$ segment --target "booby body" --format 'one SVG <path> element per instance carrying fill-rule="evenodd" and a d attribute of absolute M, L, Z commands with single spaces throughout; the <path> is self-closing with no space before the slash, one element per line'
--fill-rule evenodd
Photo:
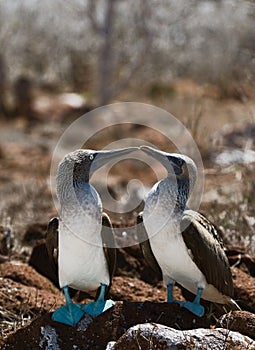
<path fill-rule="evenodd" d="M 196 181 L 197 171 L 195 164 L 189 157 L 177 154 L 170 154 L 142 145 L 141 150 L 155 158 L 163 164 L 168 172 L 167 177 L 154 185 L 147 197 L 143 213 L 143 223 L 148 239 L 142 246 L 146 256 L 150 255 L 150 261 L 153 261 L 152 255 L 161 269 L 164 281 L 168 290 L 168 302 L 173 301 L 172 292 L 173 285 L 176 282 L 197 296 L 193 302 L 178 302 L 198 316 L 202 316 L 205 310 L 200 304 L 200 298 L 218 303 L 231 305 L 235 309 L 239 308 L 232 299 L 233 289 L 231 271 L 224 251 L 223 244 L 214 226 L 204 217 L 199 213 L 186 209 L 186 203 Z"/>
<path fill-rule="evenodd" d="M 99 281 L 104 284 L 109 285 L 109 274 L 105 256 L 102 249 L 103 245 L 101 234 L 102 206 L 101 200 L 93 186 L 86 182 L 79 190 L 80 192 L 77 205 L 69 207 L 70 201 L 61 208 L 59 227 L 59 283 L 61 288 L 67 285 L 75 289 L 85 291 L 91 291 L 96 290 L 99 286 Z"/>
<path fill-rule="evenodd" d="M 56 310 L 53 314 L 53 319 L 60 322 L 72 325 L 78 322 L 85 312 L 96 316 L 115 304 L 110 300 L 105 301 L 105 295 L 106 289 L 110 284 L 114 269 L 115 256 L 114 239 L 109 218 L 103 211 L 101 200 L 96 190 L 89 182 L 89 180 L 93 172 L 113 159 L 128 154 L 135 149 L 130 147 L 125 149 L 104 151 L 82 150 L 75 151 L 66 155 L 59 165 L 56 178 L 56 187 L 57 195 L 60 205 L 60 216 L 57 224 L 54 218 L 48 229 L 49 233 L 56 232 L 56 229 L 52 229 L 53 225 L 58 226 L 58 247 L 53 247 L 52 242 L 57 243 L 50 234 L 48 240 L 49 246 L 48 251 L 53 256 L 54 250 L 58 249 L 58 271 L 59 285 L 63 289 L 66 299 L 66 305 Z M 97 290 L 101 285 L 100 294 L 96 302 L 80 305 L 73 304 L 68 292 L 68 287 L 87 292 Z M 110 247 L 107 251 L 102 247 L 106 244 Z"/>

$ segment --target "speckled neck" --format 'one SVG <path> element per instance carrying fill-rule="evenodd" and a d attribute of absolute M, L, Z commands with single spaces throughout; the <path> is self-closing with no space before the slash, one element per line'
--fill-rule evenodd
<path fill-rule="evenodd" d="M 164 199 L 164 202 L 172 208 L 174 213 L 181 213 L 185 210 L 188 197 L 189 187 L 187 183 L 187 182 L 182 181 L 178 180 L 174 180 L 170 177 L 168 177 L 161 181 L 159 185 L 161 194 L 160 198 Z"/>

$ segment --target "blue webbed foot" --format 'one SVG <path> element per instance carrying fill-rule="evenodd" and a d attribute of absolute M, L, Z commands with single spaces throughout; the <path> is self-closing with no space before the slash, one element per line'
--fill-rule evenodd
<path fill-rule="evenodd" d="M 202 292 L 203 292 L 203 288 L 198 288 L 196 297 L 195 298 L 193 302 L 185 302 L 181 305 L 190 311 L 194 314 L 199 317 L 203 316 L 205 311 L 203 306 L 200 304 L 200 300 Z"/>
<path fill-rule="evenodd" d="M 81 309 L 86 313 L 92 316 L 97 316 L 104 312 L 108 309 L 114 306 L 116 304 L 111 300 L 106 300 L 104 299 L 106 288 L 107 287 L 105 284 L 101 284 L 101 288 L 99 297 L 98 298 L 95 302 L 91 302 L 87 304 L 80 305 Z"/>
<path fill-rule="evenodd" d="M 182 305 L 184 307 L 197 316 L 200 317 L 204 315 L 204 311 L 205 311 L 203 306 L 197 303 L 193 302 L 183 302 Z"/>
<path fill-rule="evenodd" d="M 68 287 L 64 287 L 63 290 L 65 295 L 66 301 L 66 305 L 59 308 L 53 312 L 52 319 L 55 321 L 69 325 L 73 326 L 74 325 L 78 323 L 84 314 L 84 313 L 78 306 L 73 303 L 69 295 L 68 291 Z"/>
<path fill-rule="evenodd" d="M 195 298 L 193 302 L 185 302 L 173 299 L 173 289 L 174 283 L 171 283 L 167 285 L 167 301 L 170 302 L 178 303 L 181 307 L 184 307 L 197 316 L 201 317 L 202 316 L 204 315 L 204 308 L 200 303 L 200 299 L 203 289 L 204 288 L 198 288 L 196 297 Z"/>
<path fill-rule="evenodd" d="M 84 312 L 76 305 L 72 303 L 72 305 L 66 305 L 59 308 L 53 312 L 52 319 L 55 321 L 69 325 L 73 326 L 74 325 L 78 323 L 84 314 Z"/>
<path fill-rule="evenodd" d="M 82 306 L 82 310 L 86 313 L 92 316 L 97 316 L 104 312 L 108 309 L 115 305 L 115 303 L 111 300 L 107 300 L 105 301 L 101 301 L 91 302 Z"/>

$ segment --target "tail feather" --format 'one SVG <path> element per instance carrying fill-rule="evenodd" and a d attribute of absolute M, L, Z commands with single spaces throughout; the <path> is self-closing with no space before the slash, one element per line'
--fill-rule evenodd
<path fill-rule="evenodd" d="M 228 303 L 227 304 L 231 309 L 233 311 L 239 310 L 239 311 L 243 310 L 241 308 L 236 301 L 231 298 L 230 298 Z"/>

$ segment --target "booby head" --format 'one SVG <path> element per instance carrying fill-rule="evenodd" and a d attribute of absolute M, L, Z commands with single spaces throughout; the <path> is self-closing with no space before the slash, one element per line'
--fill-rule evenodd
<path fill-rule="evenodd" d="M 196 181 L 197 175 L 197 168 L 193 160 L 190 158 L 188 156 L 174 153 L 169 153 L 147 146 L 140 146 L 140 149 L 147 154 L 151 156 L 160 162 L 164 166 L 167 171 L 168 175 L 167 175 L 169 179 L 177 183 L 179 189 L 187 190 L 187 198 L 192 191 L 194 187 Z"/>
<path fill-rule="evenodd" d="M 76 187 L 80 184 L 88 183 L 94 172 L 105 165 L 110 161 L 128 154 L 138 149 L 135 147 L 128 147 L 124 148 L 115 150 L 103 150 L 99 151 L 88 149 L 79 149 L 67 154 L 60 163 L 58 167 L 56 178 L 56 183 L 57 195 L 60 202 L 66 199 L 66 194 L 70 193 L 72 189 Z"/>

